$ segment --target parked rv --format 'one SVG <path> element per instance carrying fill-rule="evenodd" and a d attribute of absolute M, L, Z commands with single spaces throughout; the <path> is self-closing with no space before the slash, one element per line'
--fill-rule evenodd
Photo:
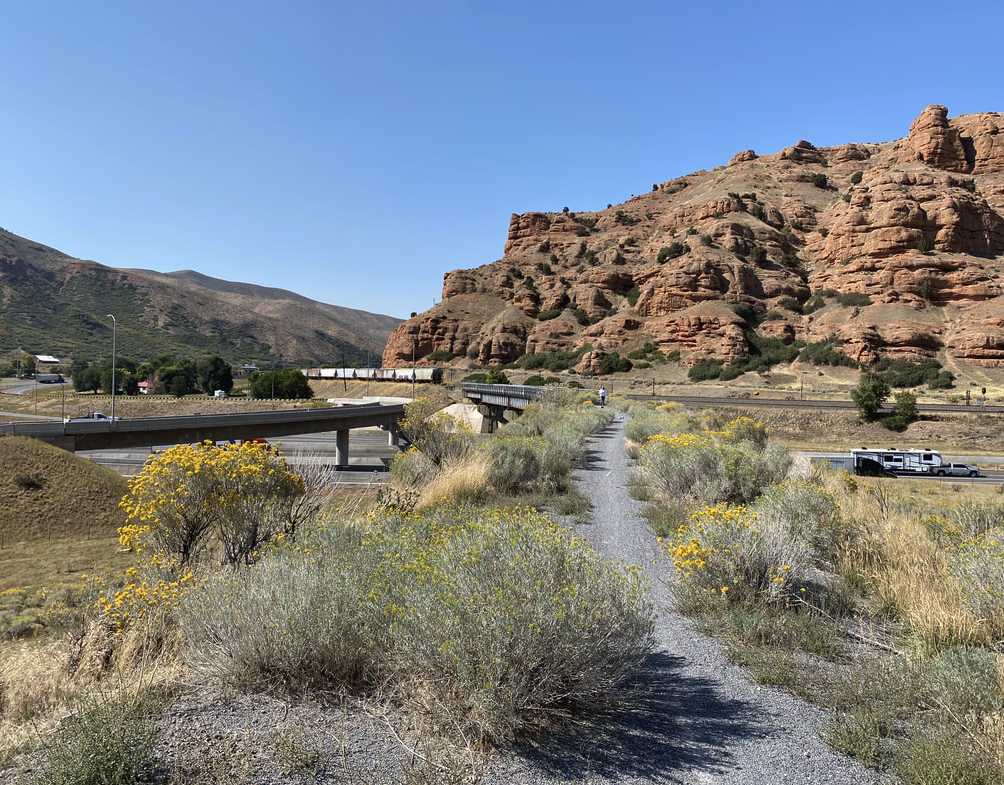
<path fill-rule="evenodd" d="M 859 448 L 850 450 L 855 474 L 875 476 L 881 474 L 900 476 L 901 475 L 929 475 L 943 465 L 941 454 L 936 450 L 887 448 Z"/>

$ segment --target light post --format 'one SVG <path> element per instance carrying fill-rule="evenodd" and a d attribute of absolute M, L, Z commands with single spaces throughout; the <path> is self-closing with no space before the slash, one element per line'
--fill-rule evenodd
<path fill-rule="evenodd" d="M 415 399 L 415 379 L 416 375 L 415 371 L 416 353 L 416 339 L 413 339 L 413 345 L 412 360 L 413 364 L 412 369 L 412 389 L 411 394 L 413 403 Z"/>
<path fill-rule="evenodd" d="M 115 402 L 116 380 L 116 353 L 117 321 L 115 315 L 107 314 L 113 320 L 113 340 L 112 363 L 111 407 L 112 427 L 114 427 L 115 415 Z"/>

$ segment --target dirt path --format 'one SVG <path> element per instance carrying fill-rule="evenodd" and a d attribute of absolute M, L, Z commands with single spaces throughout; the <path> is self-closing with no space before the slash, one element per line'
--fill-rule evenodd
<path fill-rule="evenodd" d="M 607 558 L 642 565 L 652 582 L 651 595 L 658 612 L 655 634 L 656 648 L 643 675 L 644 689 L 632 709 L 607 721 L 585 727 L 545 746 L 522 750 L 528 770 L 508 772 L 511 782 L 668 783 L 738 785 L 765 783 L 825 783 L 829 785 L 854 785 L 878 782 L 877 775 L 827 747 L 820 737 L 827 715 L 779 690 L 752 683 L 741 670 L 726 663 L 718 644 L 697 632 L 690 621 L 671 610 L 672 565 L 660 555 L 654 537 L 641 515 L 642 505 L 629 497 L 625 484 L 630 474 L 620 420 L 590 441 L 593 452 L 589 464 L 576 475 L 582 489 L 593 501 L 593 523 L 581 526 L 579 531 Z"/>

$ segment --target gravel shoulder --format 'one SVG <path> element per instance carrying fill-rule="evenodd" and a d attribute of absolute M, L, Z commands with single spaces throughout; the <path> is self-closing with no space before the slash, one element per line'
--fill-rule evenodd
<path fill-rule="evenodd" d="M 828 715 L 782 691 L 752 683 L 742 670 L 727 663 L 718 644 L 698 632 L 692 622 L 671 609 L 672 563 L 661 557 L 655 539 L 642 516 L 643 504 L 630 498 L 626 486 L 631 470 L 625 449 L 621 417 L 590 441 L 591 458 L 575 477 L 592 502 L 592 522 L 579 527 L 579 532 L 606 558 L 641 565 L 651 580 L 651 597 L 657 611 L 654 651 L 641 678 L 640 694 L 628 710 L 542 746 L 520 750 L 521 761 L 510 759 L 489 782 L 557 783 L 561 782 L 747 785 L 754 783 L 821 783 L 845 785 L 880 782 L 878 775 L 825 745 L 821 737 Z"/>

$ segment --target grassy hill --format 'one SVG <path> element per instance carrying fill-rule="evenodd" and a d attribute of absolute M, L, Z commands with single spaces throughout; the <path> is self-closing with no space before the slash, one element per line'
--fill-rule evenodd
<path fill-rule="evenodd" d="M 117 528 L 125 523 L 125 515 L 117 506 L 127 487 L 125 478 L 89 460 L 31 438 L 16 436 L 0 437 L 0 560 L 0 592 L 15 587 L 36 588 L 77 581 L 81 574 L 99 569 L 123 569 L 130 561 L 117 547 Z"/>

